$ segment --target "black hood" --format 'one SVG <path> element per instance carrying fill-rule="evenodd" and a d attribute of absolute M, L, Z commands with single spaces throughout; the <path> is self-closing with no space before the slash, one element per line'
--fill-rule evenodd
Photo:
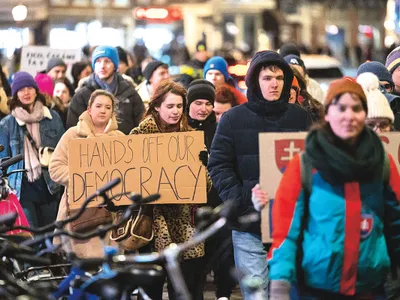
<path fill-rule="evenodd" d="M 281 56 L 277 52 L 273 51 L 266 50 L 257 52 L 253 57 L 246 75 L 246 84 L 248 89 L 248 93 L 255 95 L 259 98 L 263 99 L 258 81 L 258 77 L 262 67 L 270 65 L 275 65 L 283 70 L 284 76 L 284 85 L 281 96 L 278 101 L 280 101 L 288 103 L 290 96 L 290 91 L 293 79 L 293 72 L 291 68 Z M 252 97 L 248 96 L 248 101 L 252 101 Z"/>

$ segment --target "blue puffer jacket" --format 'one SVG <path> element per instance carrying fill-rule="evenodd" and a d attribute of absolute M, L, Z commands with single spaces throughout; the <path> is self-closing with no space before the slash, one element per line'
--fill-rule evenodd
<path fill-rule="evenodd" d="M 293 78 L 293 73 L 289 66 L 280 55 L 272 51 L 263 51 L 257 53 L 253 58 L 246 77 L 246 83 L 249 88 L 247 95 L 249 102 L 233 108 L 223 115 L 218 126 L 211 148 L 208 168 L 213 184 L 223 201 L 234 200 L 237 214 L 244 215 L 255 211 L 251 199 L 251 190 L 259 181 L 259 148 L 258 135 L 262 132 L 292 132 L 308 130 L 311 120 L 308 112 L 298 105 L 288 103 L 291 85 Z M 258 76 L 262 66 L 276 65 L 284 72 L 284 86 L 280 99 L 276 101 L 268 101 L 262 98 L 258 81 Z M 260 223 L 256 222 L 244 229 L 248 232 L 260 233 Z"/>
<path fill-rule="evenodd" d="M 0 144 L 4 145 L 4 150 L 0 154 L 0 158 L 7 157 L 11 157 L 20 154 L 24 154 L 24 134 L 15 117 L 10 114 L 0 121 Z M 44 117 L 39 123 L 41 141 L 40 145 L 44 147 L 51 147 L 55 148 L 58 142 L 64 133 L 64 129 L 63 124 L 58 114 L 54 111 L 44 107 L 45 112 Z M 18 199 L 20 199 L 21 185 L 23 173 L 10 174 L 9 181 L 11 187 L 16 190 Z M 54 194 L 59 191 L 60 186 L 51 180 L 47 169 L 43 169 L 42 173 L 47 184 L 48 189 L 51 194 Z M 24 169 L 24 162 L 23 160 L 7 168 L 9 172 L 18 169 Z"/>
<path fill-rule="evenodd" d="M 378 289 L 383 286 L 390 269 L 390 262 L 384 232 L 384 211 L 385 203 L 398 206 L 400 198 L 400 178 L 394 161 L 390 156 L 390 177 L 389 184 L 385 190 L 383 180 L 377 180 L 365 183 L 351 182 L 340 185 L 332 185 L 323 179 L 318 171 L 312 176 L 312 192 L 308 201 L 308 215 L 304 230 L 304 237 L 302 243 L 303 255 L 301 264 L 303 272 L 305 284 L 310 287 L 344 295 L 351 295 L 370 292 Z M 304 213 L 305 194 L 302 188 L 301 179 L 300 160 L 298 155 L 290 161 L 282 178 L 275 198 L 272 215 L 273 235 L 273 243 L 268 255 L 271 281 L 282 280 L 293 284 L 297 279 L 296 258 L 302 221 Z"/>

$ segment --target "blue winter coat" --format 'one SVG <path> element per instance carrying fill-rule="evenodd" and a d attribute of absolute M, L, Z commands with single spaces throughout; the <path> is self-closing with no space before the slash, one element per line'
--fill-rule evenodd
<path fill-rule="evenodd" d="M 383 229 L 384 212 L 385 202 L 397 206 L 400 199 L 400 178 L 394 160 L 390 157 L 390 177 L 389 184 L 385 190 L 383 180 L 379 180 L 366 183 L 351 182 L 334 186 L 325 181 L 317 170 L 312 177 L 312 192 L 308 201 L 308 215 L 304 229 L 301 225 L 304 211 L 305 196 L 301 183 L 300 160 L 298 154 L 288 165 L 277 190 L 272 213 L 273 237 L 273 243 L 268 255 L 270 280 L 283 280 L 292 283 L 297 281 L 296 258 L 299 245 L 298 238 L 302 229 L 304 236 L 301 246 L 304 252 L 301 263 L 305 284 L 309 287 L 347 295 L 370 292 L 382 287 L 390 269 L 390 261 Z"/>
<path fill-rule="evenodd" d="M 7 157 L 11 157 L 20 154 L 24 154 L 24 134 L 22 128 L 18 124 L 14 116 L 10 114 L 0 121 L 0 144 L 4 145 L 4 150 L 0 154 L 0 158 Z M 51 147 L 55 148 L 58 142 L 64 133 L 64 126 L 59 116 L 56 112 L 45 107 L 45 116 L 39 123 L 41 141 L 40 145 L 44 147 Z M 21 186 L 23 173 L 19 172 L 9 176 L 9 183 L 12 188 L 16 190 L 18 199 L 20 198 Z M 54 194 L 59 191 L 60 186 L 50 179 L 48 169 L 42 169 L 42 173 L 47 184 L 48 189 L 51 194 Z M 24 169 L 24 160 L 8 167 L 8 172 L 18 169 Z"/>

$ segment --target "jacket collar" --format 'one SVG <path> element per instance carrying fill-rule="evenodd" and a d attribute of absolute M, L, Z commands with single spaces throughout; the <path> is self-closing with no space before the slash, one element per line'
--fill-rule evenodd
<path fill-rule="evenodd" d="M 79 136 L 86 137 L 92 137 L 101 135 L 105 135 L 109 133 L 118 129 L 118 124 L 115 115 L 110 119 L 107 125 L 103 134 L 96 134 L 95 132 L 95 128 L 92 120 L 90 116 L 87 111 L 86 111 L 81 114 L 77 126 L 77 132 Z"/>

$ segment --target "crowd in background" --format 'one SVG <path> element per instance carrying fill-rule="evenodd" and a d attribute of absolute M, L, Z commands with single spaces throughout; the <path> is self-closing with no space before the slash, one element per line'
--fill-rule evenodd
<path fill-rule="evenodd" d="M 392 157 L 387 158 L 391 179 L 385 186 L 380 177 L 387 157 L 376 133 L 400 130 L 400 48 L 396 48 L 389 54 L 385 65 L 376 61 L 365 62 L 359 66 L 356 79 L 347 77 L 332 82 L 327 92 L 323 92 L 317 81 L 309 77 L 299 50 L 294 44 L 284 44 L 277 52 L 268 50 L 254 53 L 245 77 L 246 93 L 242 92 L 229 72 L 227 60 L 220 56 L 211 56 L 203 42 L 199 42 L 193 59 L 183 66 L 179 75 L 171 76 L 165 63 L 151 58 L 146 49 L 140 46 L 134 47 L 132 56 L 121 47 L 101 46 L 85 49 L 86 60 L 74 64 L 71 69 L 72 81 L 66 77 L 67 66 L 63 60 L 56 58 L 49 61 L 46 69 L 33 76 L 22 69 L 8 78 L 0 67 L 0 144 L 5 145 L 0 157 L 24 154 L 24 160 L 12 166 L 11 170 L 26 168 L 28 172 L 12 174 L 9 179 L 32 227 L 43 226 L 56 219 L 64 219 L 72 213 L 68 203 L 68 141 L 78 138 L 202 130 L 206 152 L 199 153 L 199 158 L 209 171 L 207 204 L 214 207 L 228 200 L 234 200 L 237 214 L 244 215 L 261 209 L 273 195 L 266 195 L 259 183 L 259 160 L 258 133 L 263 132 L 287 132 L 310 131 L 306 141 L 306 154 L 315 171 L 308 201 L 301 182 L 299 155 L 290 162 L 280 184 L 273 207 L 273 243 L 270 251 L 261 241 L 260 222 L 256 221 L 245 228 L 239 226 L 221 231 L 216 237 L 185 252 L 182 258 L 184 276 L 193 299 L 202 299 L 206 275 L 212 268 L 215 278 L 217 299 L 229 299 L 235 284 L 230 271 L 235 266 L 252 278 L 260 278 L 271 299 L 288 299 L 296 282 L 300 299 L 382 299 L 390 263 L 384 233 L 384 202 L 391 201 L 393 208 L 400 198 L 400 178 Z M 154 235 L 142 248 L 125 250 L 160 251 L 170 244 L 186 241 L 195 234 L 194 216 L 197 205 L 152 205 L 149 212 L 153 220 Z M 102 248 L 98 238 L 83 242 L 74 242 L 73 249 L 78 255 L 89 257 L 100 255 Z M 163 282 L 157 282 L 147 291 L 152 299 L 161 299 Z M 41 152 L 55 149 L 48 167 L 44 169 Z M 371 222 L 367 236 L 360 236 L 359 224 L 364 219 Z M 251 299 L 251 289 L 240 282 L 241 291 L 245 299 Z M 303 263 L 300 268 L 296 262 L 298 247 L 303 249 Z M 169 298 L 176 299 L 175 293 L 167 277 Z M 298 281 L 296 275 L 300 270 L 304 273 L 302 282 Z M 308 217 L 302 225 L 303 214 Z"/>

